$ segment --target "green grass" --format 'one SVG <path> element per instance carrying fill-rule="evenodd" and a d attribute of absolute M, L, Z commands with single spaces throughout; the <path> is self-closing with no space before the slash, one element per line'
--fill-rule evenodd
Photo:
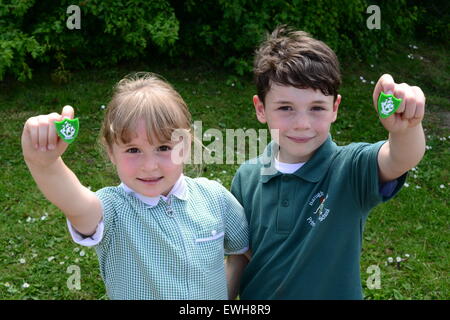
<path fill-rule="evenodd" d="M 218 128 L 225 134 L 225 128 L 265 128 L 256 121 L 251 100 L 255 90 L 250 79 L 245 78 L 235 85 L 230 85 L 229 73 L 204 66 L 184 68 L 157 66 L 136 65 L 104 70 L 93 70 L 74 73 L 68 85 L 57 85 L 51 82 L 49 73 L 37 72 L 32 81 L 0 83 L 0 164 L 0 197 L 1 201 L 0 230 L 0 298 L 7 299 L 106 299 L 104 286 L 99 274 L 97 258 L 93 249 L 77 246 L 70 239 L 62 213 L 40 194 L 22 159 L 20 137 L 24 122 L 28 117 L 42 113 L 59 112 L 66 103 L 74 106 L 81 123 L 81 131 L 77 142 L 70 146 L 63 158 L 83 183 L 94 190 L 119 183 L 113 168 L 100 154 L 96 141 L 104 111 L 100 107 L 107 104 L 114 84 L 130 71 L 144 70 L 159 73 L 175 86 L 188 103 L 194 120 L 203 120 L 203 130 Z M 331 129 L 334 140 L 341 145 L 359 141 L 376 142 L 387 137 L 373 109 L 371 99 L 374 82 L 384 73 L 391 73 L 396 81 L 421 86 L 427 97 L 427 108 L 424 123 L 429 149 L 415 172 L 411 172 L 405 188 L 392 200 L 373 209 L 366 225 L 361 262 L 361 277 L 367 299 L 449 299 L 449 200 L 450 84 L 450 59 L 445 50 L 420 43 L 414 43 L 420 48 L 413 50 L 406 44 L 386 51 L 372 66 L 355 62 L 343 62 L 342 102 L 338 119 Z M 188 174 L 199 174 L 211 179 L 217 179 L 229 188 L 237 165 L 214 165 L 188 168 Z M 381 269 L 381 290 L 366 289 L 367 268 L 375 264 Z M 71 275 L 66 270 L 72 264 L 81 268 L 81 290 L 68 290 L 67 281 Z M 405 257 L 405 253 L 410 257 L 399 265 L 387 263 L 387 257 Z M 412 60 L 407 57 L 411 52 L 416 58 Z M 361 76 L 368 82 L 362 83 Z"/>

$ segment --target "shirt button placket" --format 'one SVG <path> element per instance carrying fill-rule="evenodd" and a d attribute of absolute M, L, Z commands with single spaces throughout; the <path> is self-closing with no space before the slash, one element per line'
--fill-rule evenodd
<path fill-rule="evenodd" d="M 279 197 L 280 201 L 278 209 L 277 222 L 277 232 L 283 233 L 287 233 L 291 230 L 292 226 L 291 218 L 293 214 L 292 209 L 290 206 L 290 197 L 292 190 L 291 184 L 289 182 L 291 178 L 290 175 L 282 175 L 280 180 Z"/>
<path fill-rule="evenodd" d="M 172 204 L 172 196 L 169 196 L 167 203 L 165 201 L 166 209 L 166 215 L 171 218 L 171 220 L 175 223 L 178 233 L 177 231 L 178 238 L 181 243 L 183 249 L 183 253 L 185 261 L 189 261 L 189 260 L 186 241 L 183 236 L 183 232 L 180 226 L 180 223 L 177 218 L 175 214 L 175 211 Z M 189 269 L 185 263 L 184 266 L 184 270 L 182 271 L 182 275 L 185 279 L 185 285 L 187 294 L 186 295 L 185 299 L 190 299 L 191 295 L 190 290 L 188 279 L 190 278 L 189 273 Z"/>

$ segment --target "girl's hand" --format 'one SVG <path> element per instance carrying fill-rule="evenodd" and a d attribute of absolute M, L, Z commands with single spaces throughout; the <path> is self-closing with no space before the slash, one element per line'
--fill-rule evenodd
<path fill-rule="evenodd" d="M 66 118 L 73 119 L 74 115 L 74 109 L 70 106 L 65 106 L 63 109 L 61 114 L 53 113 L 46 115 L 41 115 L 29 118 L 25 124 L 21 139 L 24 158 L 27 164 L 40 167 L 45 167 L 49 166 L 53 163 L 64 153 L 68 146 L 68 144 L 58 137 L 54 123 L 56 121 L 61 121 Z"/>
<path fill-rule="evenodd" d="M 402 101 L 399 107 L 394 114 L 385 119 L 380 118 L 381 122 L 387 131 L 391 133 L 398 133 L 405 132 L 407 129 L 415 127 L 420 124 L 424 116 L 425 108 L 425 98 L 424 94 L 420 88 L 415 86 L 410 86 L 405 83 L 399 84 L 395 83 L 391 75 L 385 73 L 378 81 L 375 87 L 373 95 L 373 100 L 375 108 L 378 113 L 378 99 L 381 92 L 393 94 L 397 98 L 401 98 Z"/>

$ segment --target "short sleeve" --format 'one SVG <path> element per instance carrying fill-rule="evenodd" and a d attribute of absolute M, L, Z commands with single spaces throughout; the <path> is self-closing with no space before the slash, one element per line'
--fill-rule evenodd
<path fill-rule="evenodd" d="M 81 234 L 73 227 L 69 220 L 67 220 L 67 224 L 69 232 L 74 242 L 83 246 L 94 246 L 107 241 L 110 237 L 111 232 L 114 228 L 114 223 L 121 197 L 119 193 L 119 188 L 115 187 L 107 187 L 94 192 L 100 201 L 102 208 L 102 218 L 98 225 L 94 234 L 88 237 Z"/>
<path fill-rule="evenodd" d="M 249 237 L 248 224 L 245 216 L 243 207 L 237 200 L 228 190 L 221 186 L 223 197 L 224 206 L 225 232 L 224 247 L 225 245 L 225 253 L 229 255 L 234 254 L 243 254 L 249 249 Z"/>
<path fill-rule="evenodd" d="M 104 225 L 103 220 L 100 221 L 94 234 L 88 237 L 85 236 L 79 233 L 72 225 L 68 219 L 66 219 L 69 232 L 74 242 L 80 245 L 89 247 L 94 246 L 101 242 L 101 241 L 103 237 Z"/>
<path fill-rule="evenodd" d="M 120 210 L 120 203 L 122 203 L 121 199 L 123 198 L 122 192 L 123 190 L 119 187 L 107 187 L 97 191 L 96 194 L 100 201 L 102 206 L 103 218 L 102 220 L 104 225 L 103 228 L 103 236 L 102 241 L 98 244 L 103 244 L 109 241 L 111 235 L 114 230 L 115 222 L 117 214 Z"/>
<path fill-rule="evenodd" d="M 402 187 L 406 178 L 406 174 L 394 180 L 384 184 L 381 184 L 379 178 L 378 155 L 379 150 L 386 141 L 381 141 L 374 144 L 361 143 L 353 145 L 351 151 L 350 176 L 353 193 L 358 202 L 358 205 L 366 212 L 374 207 L 381 202 L 387 201 L 396 195 Z"/>
<path fill-rule="evenodd" d="M 243 202 L 242 199 L 241 185 L 240 178 L 240 172 L 239 169 L 233 178 L 231 185 L 231 192 L 232 194 L 238 201 L 242 205 Z"/>

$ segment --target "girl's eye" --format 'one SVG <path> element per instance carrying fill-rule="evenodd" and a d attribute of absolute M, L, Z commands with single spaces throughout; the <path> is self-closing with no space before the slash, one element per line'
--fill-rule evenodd
<path fill-rule="evenodd" d="M 130 148 L 126 150 L 126 153 L 138 153 L 139 151 L 139 149 L 137 148 Z"/>
<path fill-rule="evenodd" d="M 163 152 L 169 151 L 173 149 L 169 146 L 165 145 L 158 147 L 158 149 L 156 150 Z"/>
<path fill-rule="evenodd" d="M 279 107 L 279 110 L 286 111 L 291 111 L 292 109 L 292 107 L 290 106 L 283 106 Z"/>

